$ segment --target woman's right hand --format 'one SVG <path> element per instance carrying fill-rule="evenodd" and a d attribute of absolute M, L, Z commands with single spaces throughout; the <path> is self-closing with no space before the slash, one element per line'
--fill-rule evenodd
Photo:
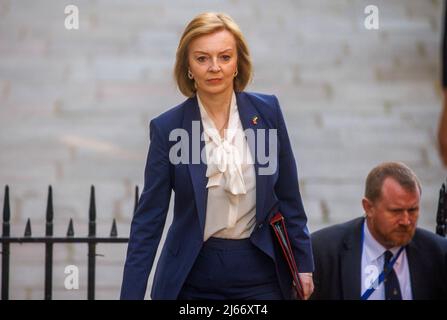
<path fill-rule="evenodd" d="M 308 300 L 313 292 L 314 288 L 313 277 L 312 273 L 299 273 L 299 276 L 303 291 L 303 298 L 304 300 Z M 298 301 L 298 298 L 296 290 L 293 290 L 293 298 Z"/>

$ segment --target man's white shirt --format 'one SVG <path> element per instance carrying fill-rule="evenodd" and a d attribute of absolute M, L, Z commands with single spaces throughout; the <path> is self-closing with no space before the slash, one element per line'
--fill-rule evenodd
<path fill-rule="evenodd" d="M 378 277 L 383 270 L 384 259 L 384 254 L 387 249 L 380 244 L 372 235 L 365 220 L 363 228 L 364 232 L 364 239 L 362 247 L 361 268 L 361 294 L 363 294 Z M 399 281 L 403 301 L 404 300 L 412 300 L 412 295 L 410 275 L 406 250 L 403 250 L 393 267 Z M 374 290 L 368 300 L 385 300 L 385 294 L 384 281 Z M 393 254 L 394 257 L 400 248 L 401 247 L 396 247 L 389 249 Z"/>

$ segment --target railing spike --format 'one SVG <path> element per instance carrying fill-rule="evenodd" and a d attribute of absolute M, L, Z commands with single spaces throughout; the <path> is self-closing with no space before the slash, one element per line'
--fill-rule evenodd
<path fill-rule="evenodd" d="M 46 215 L 47 221 L 52 221 L 53 219 L 53 211 L 54 213 L 53 205 L 52 188 L 51 184 L 50 186 L 49 184 L 48 190 L 47 207 Z"/>
<path fill-rule="evenodd" d="M 112 228 L 111 227 L 110 237 L 116 238 L 118 234 L 117 235 L 117 230 L 116 221 L 117 220 L 113 219 Z"/>
<path fill-rule="evenodd" d="M 135 188 L 135 199 L 134 210 L 133 214 L 135 214 L 138 206 L 139 198 L 139 189 L 138 184 Z"/>
<path fill-rule="evenodd" d="M 10 208 L 9 191 L 9 187 L 7 184 L 5 187 L 4 203 L 3 212 L 3 220 L 2 235 L 5 236 L 9 236 L 10 234 L 10 227 L 9 223 L 10 219 Z"/>
<path fill-rule="evenodd" d="M 89 220 L 93 222 L 96 218 L 96 204 L 95 193 L 95 189 L 94 185 L 91 186 L 90 199 L 89 216 Z"/>
<path fill-rule="evenodd" d="M 74 231 L 73 222 L 72 218 L 70 218 L 69 225 L 67 231 L 67 237 L 73 237 L 74 235 Z"/>
<path fill-rule="evenodd" d="M 91 236 L 95 236 L 96 234 L 96 208 L 95 193 L 95 189 L 93 185 L 91 187 L 90 197 L 89 216 L 89 228 L 88 235 Z"/>
<path fill-rule="evenodd" d="M 436 233 L 441 236 L 445 237 L 447 233 L 447 196 L 445 188 L 445 184 L 443 183 L 440 190 L 439 194 L 438 207 L 436 217 Z"/>
<path fill-rule="evenodd" d="M 10 220 L 10 210 L 9 193 L 9 187 L 7 184 L 5 187 L 4 203 L 3 212 L 3 221 L 6 222 Z"/>
<path fill-rule="evenodd" d="M 31 237 L 32 233 L 30 218 L 28 218 L 25 229 L 24 236 L 25 237 Z"/>
<path fill-rule="evenodd" d="M 46 212 L 46 236 L 52 236 L 53 234 L 53 222 L 54 210 L 53 203 L 52 190 L 52 186 L 50 185 L 48 189 L 47 207 Z"/>

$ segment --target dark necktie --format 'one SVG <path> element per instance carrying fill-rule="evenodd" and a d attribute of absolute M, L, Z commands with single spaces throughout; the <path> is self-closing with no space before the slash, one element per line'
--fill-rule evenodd
<path fill-rule="evenodd" d="M 385 291 L 385 300 L 402 300 L 402 297 L 399 282 L 396 274 L 393 268 L 388 274 L 385 279 L 384 281 Z M 393 255 L 392 252 L 391 252 L 387 250 L 385 253 L 384 272 L 385 273 L 387 272 L 386 268 L 390 261 Z"/>

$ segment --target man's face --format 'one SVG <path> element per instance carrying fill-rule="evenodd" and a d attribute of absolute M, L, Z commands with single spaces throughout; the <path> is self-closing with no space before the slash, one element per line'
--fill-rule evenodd
<path fill-rule="evenodd" d="M 403 188 L 397 181 L 392 178 L 386 178 L 382 186 L 381 197 L 373 203 L 369 199 L 363 198 L 362 203 L 367 216 L 367 223 L 370 231 L 374 238 L 387 249 L 398 246 L 402 246 L 408 244 L 414 235 L 419 215 L 419 211 L 420 193 L 417 187 L 411 192 Z"/>

